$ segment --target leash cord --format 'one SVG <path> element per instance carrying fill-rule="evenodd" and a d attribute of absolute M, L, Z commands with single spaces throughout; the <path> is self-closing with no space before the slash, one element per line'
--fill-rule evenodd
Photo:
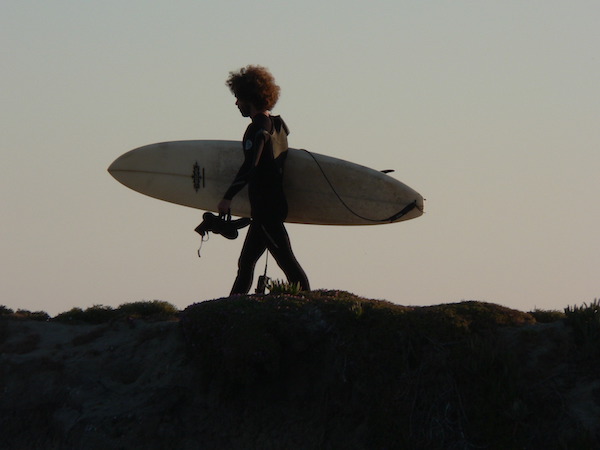
<path fill-rule="evenodd" d="M 393 222 L 406 214 L 416 207 L 417 207 L 416 200 L 408 205 L 397 213 L 387 218 L 383 219 L 374 219 L 363 216 L 359 214 L 352 209 L 347 204 L 338 193 L 332 183 L 328 177 L 320 164 L 314 155 L 306 149 L 301 149 L 305 152 L 313 159 L 323 176 L 329 186 L 342 205 L 351 213 L 357 217 L 363 220 L 376 223 L 385 222 Z"/>
<path fill-rule="evenodd" d="M 204 242 L 209 240 L 209 234 L 210 233 L 206 232 L 206 235 L 201 237 L 201 240 L 200 245 L 197 251 L 198 257 L 201 258 L 201 252 L 202 246 Z"/>

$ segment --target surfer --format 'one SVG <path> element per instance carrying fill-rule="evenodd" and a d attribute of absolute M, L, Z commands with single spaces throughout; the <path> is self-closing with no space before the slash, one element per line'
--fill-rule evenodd
<path fill-rule="evenodd" d="M 280 90 L 271 73 L 262 66 L 249 65 L 236 72 L 230 72 L 226 84 L 236 99 L 236 105 L 243 117 L 249 117 L 251 121 L 244 134 L 242 142 L 244 160 L 235 178 L 218 205 L 219 214 L 227 214 L 230 210 L 231 200 L 247 183 L 251 208 L 251 223 L 238 262 L 238 270 L 231 294 L 247 294 L 251 287 L 256 263 L 266 250 L 270 252 L 287 277 L 289 283 L 299 283 L 301 290 L 310 290 L 308 278 L 293 253 L 284 222 L 287 215 L 287 203 L 283 189 L 283 170 L 288 148 L 287 143 L 288 128 L 280 116 L 273 116 L 270 112 L 278 101 Z"/>

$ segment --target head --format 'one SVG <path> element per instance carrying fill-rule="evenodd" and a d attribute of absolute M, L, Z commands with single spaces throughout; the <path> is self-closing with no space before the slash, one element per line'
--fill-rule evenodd
<path fill-rule="evenodd" d="M 236 72 L 230 72 L 229 76 L 226 83 L 232 93 L 237 99 L 236 103 L 244 116 L 249 116 L 252 108 L 259 112 L 272 110 L 279 98 L 280 88 L 275 82 L 274 78 L 269 71 L 265 67 L 254 65 L 249 65 Z"/>

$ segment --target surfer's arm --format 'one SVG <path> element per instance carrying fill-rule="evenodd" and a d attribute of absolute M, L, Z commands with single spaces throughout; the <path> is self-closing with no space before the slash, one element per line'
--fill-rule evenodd
<path fill-rule="evenodd" d="M 248 174 L 251 169 L 251 161 L 247 157 L 244 162 L 240 168 L 234 180 L 228 189 L 223 197 L 223 199 L 231 201 L 236 194 L 247 184 L 248 180 Z"/>
<path fill-rule="evenodd" d="M 253 175 L 254 171 L 260 160 L 268 134 L 263 128 L 257 132 L 254 138 L 251 142 L 251 146 L 246 152 L 244 161 L 232 183 L 223 198 L 226 200 L 232 200 L 235 195 L 247 184 Z"/>
<path fill-rule="evenodd" d="M 229 212 L 231 206 L 231 202 L 233 198 L 247 183 L 247 179 L 246 175 L 249 169 L 247 163 L 252 161 L 247 157 L 246 157 L 244 162 L 240 168 L 234 180 L 219 203 L 217 208 L 220 214 L 225 214 Z"/>
<path fill-rule="evenodd" d="M 264 128 L 272 122 L 265 116 L 260 115 L 254 119 L 244 135 L 244 161 L 232 183 L 226 192 L 218 206 L 219 213 L 227 213 L 230 208 L 231 202 L 233 198 L 250 180 L 254 174 L 256 166 L 259 164 L 265 144 L 270 137 L 269 132 Z"/>
<path fill-rule="evenodd" d="M 253 165 L 251 171 L 258 165 L 261 158 L 264 147 L 266 142 L 270 136 L 268 132 L 264 129 L 260 129 L 256 134 L 254 139 L 253 152 Z"/>
<path fill-rule="evenodd" d="M 226 214 L 230 213 L 231 205 L 231 200 L 226 199 L 222 199 L 219 203 L 217 208 L 220 215 Z"/>
<path fill-rule="evenodd" d="M 261 159 L 265 143 L 270 139 L 270 133 L 266 130 L 272 128 L 272 121 L 266 115 L 260 114 L 255 117 L 251 126 L 248 131 L 250 131 L 249 136 L 252 136 L 250 141 L 251 145 L 245 148 L 249 148 L 249 152 L 252 156 L 252 164 L 250 168 L 249 167 L 248 180 L 252 175 L 255 167 L 257 167 Z"/>

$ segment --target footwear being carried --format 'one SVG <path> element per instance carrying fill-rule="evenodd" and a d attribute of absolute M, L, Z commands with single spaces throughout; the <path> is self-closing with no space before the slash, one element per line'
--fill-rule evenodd
<path fill-rule="evenodd" d="M 212 232 L 223 236 L 228 239 L 236 239 L 238 236 L 238 230 L 249 225 L 251 221 L 249 218 L 243 218 L 235 220 L 231 220 L 231 216 L 230 214 L 219 216 L 206 211 L 203 215 L 203 222 L 195 228 L 195 231 L 199 233 L 203 238 L 207 232 Z"/>

